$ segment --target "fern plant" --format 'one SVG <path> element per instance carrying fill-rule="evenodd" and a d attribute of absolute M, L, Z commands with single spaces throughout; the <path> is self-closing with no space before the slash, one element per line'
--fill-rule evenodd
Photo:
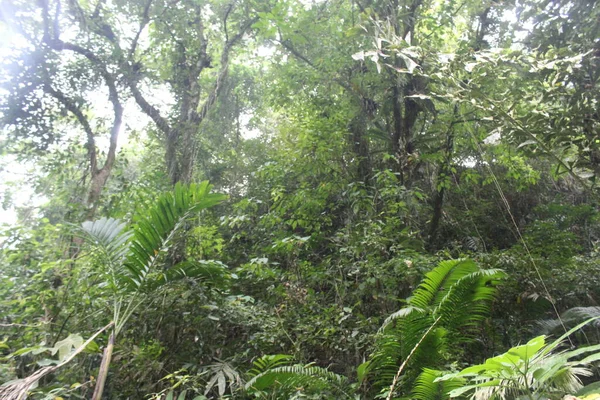
<path fill-rule="evenodd" d="M 461 388 L 464 384 L 464 379 L 456 378 L 441 380 L 437 379 L 445 375 L 445 372 L 427 368 L 425 368 L 418 377 L 412 390 L 412 398 L 416 400 L 448 400 L 451 392 L 456 389 Z"/>
<path fill-rule="evenodd" d="M 328 370 L 311 364 L 293 364 L 293 356 L 278 354 L 280 355 L 266 355 L 258 359 L 253 363 L 253 367 L 248 373 L 250 377 L 245 386 L 246 391 L 257 398 L 268 399 L 278 399 L 291 398 L 295 392 L 300 392 L 307 394 L 315 394 L 329 397 L 317 397 L 321 398 L 334 398 L 338 399 L 353 398 L 347 392 L 348 383 L 346 378 Z"/>
<path fill-rule="evenodd" d="M 422 368 L 439 366 L 453 349 L 457 349 L 476 334 L 478 326 L 487 316 L 493 299 L 496 293 L 496 284 L 504 277 L 504 273 L 498 269 L 482 270 L 474 261 L 467 259 L 441 261 L 436 268 L 429 272 L 410 298 L 406 299 L 406 306 L 388 317 L 381 327 L 371 359 L 361 367 L 381 397 L 389 399 L 394 398 L 400 386 L 407 381 L 413 381 Z"/>
<path fill-rule="evenodd" d="M 92 222 L 85 222 L 82 226 L 83 236 L 89 245 L 89 254 L 92 258 L 95 272 L 101 276 L 112 296 L 112 306 L 114 327 L 104 352 L 96 387 L 92 399 L 97 400 L 101 399 L 116 337 L 136 309 L 146 301 L 146 295 L 167 282 L 184 277 L 194 277 L 214 282 L 221 282 L 227 278 L 225 265 L 217 262 L 186 260 L 164 268 L 170 250 L 175 242 L 176 236 L 190 219 L 201 210 L 216 205 L 224 199 L 224 195 L 210 193 L 211 187 L 206 181 L 199 184 L 183 185 L 178 183 L 171 192 L 164 193 L 157 199 L 154 205 L 139 217 L 131 230 L 126 229 L 125 224 L 112 218 L 105 218 Z"/>

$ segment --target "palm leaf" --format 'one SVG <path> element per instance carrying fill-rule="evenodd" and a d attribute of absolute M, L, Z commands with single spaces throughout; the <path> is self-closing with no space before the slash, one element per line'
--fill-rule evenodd
<path fill-rule="evenodd" d="M 115 290 L 120 286 L 121 267 L 130 250 L 131 242 L 130 242 L 133 232 L 125 230 L 125 224 L 118 220 L 111 218 L 102 218 L 95 221 L 86 221 L 81 225 L 82 237 L 90 245 L 91 253 L 100 259 L 100 263 L 106 267 L 106 278 Z"/>
<path fill-rule="evenodd" d="M 219 261 L 209 260 L 202 260 L 198 261 L 184 261 L 170 268 L 162 273 L 156 278 L 146 284 L 146 289 L 155 289 L 167 283 L 187 278 L 192 278 L 206 283 L 219 284 L 227 281 L 229 277 L 227 266 Z"/>
<path fill-rule="evenodd" d="M 179 265 L 172 271 L 151 282 L 150 273 L 156 271 L 157 264 L 163 261 L 177 234 L 185 225 L 190 218 L 201 210 L 215 205 L 225 199 L 225 195 L 209 193 L 211 188 L 208 182 L 186 186 L 178 183 L 172 192 L 165 193 L 158 198 L 154 207 L 139 219 L 133 230 L 132 250 L 124 265 L 128 273 L 127 282 L 130 289 L 141 290 L 152 289 L 165 280 L 169 275 L 176 276 L 186 276 L 206 274 L 210 271 L 217 272 L 216 266 L 210 267 L 206 265 Z"/>
<path fill-rule="evenodd" d="M 435 306 L 441 301 L 448 289 L 454 285 L 457 281 L 470 273 L 478 271 L 479 267 L 471 259 L 461 259 L 459 260 L 449 260 L 440 262 L 436 268 L 427 273 L 423 281 L 414 292 L 413 296 L 408 299 L 408 304 L 422 309 L 427 309 Z"/>
<path fill-rule="evenodd" d="M 468 274 L 459 279 L 446 291 L 433 312 L 434 317 L 441 316 L 441 325 L 459 329 L 473 327 L 488 316 L 490 311 L 490 306 L 496 294 L 496 284 L 506 275 L 501 270 L 495 269 L 488 270 L 479 270 Z M 468 303 L 468 307 L 464 306 Z"/>
<path fill-rule="evenodd" d="M 340 393 L 344 393 L 344 385 L 348 382 L 346 378 L 326 369 L 308 364 L 310 365 L 295 365 L 275 367 L 255 376 L 246 383 L 246 390 L 255 390 L 262 391 L 268 389 L 297 390 L 302 387 L 304 391 L 320 391 L 328 388 Z"/>
<path fill-rule="evenodd" d="M 505 353 L 487 360 L 482 364 L 471 366 L 457 373 L 447 374 L 436 378 L 434 382 L 440 382 L 462 378 L 467 378 L 471 380 L 461 387 L 454 389 L 450 392 L 450 397 L 461 397 L 472 392 L 472 397 L 479 399 L 500 399 L 517 398 L 522 395 L 528 394 L 536 398 L 561 398 L 565 395 L 575 393 L 583 387 L 579 376 L 588 376 L 592 374 L 589 368 L 592 364 L 600 359 L 600 345 L 587 346 L 568 351 L 557 351 L 567 337 L 597 319 L 593 318 L 578 325 L 551 343 L 546 344 L 546 336 L 539 336 L 522 345 L 512 348 Z M 592 354 L 580 360 L 570 361 L 588 353 Z"/>
<path fill-rule="evenodd" d="M 85 222 L 82 226 L 84 237 L 92 246 L 93 252 L 101 257 L 103 263 L 109 267 L 106 271 L 115 288 L 128 291 L 144 291 L 151 290 L 169 281 L 186 277 L 193 277 L 215 282 L 227 278 L 225 265 L 215 262 L 188 262 L 180 263 L 159 273 L 157 266 L 163 263 L 177 235 L 187 223 L 189 219 L 203 209 L 213 206 L 225 199 L 226 195 L 210 193 L 211 187 L 206 181 L 201 183 L 188 185 L 176 184 L 173 191 L 164 193 L 156 200 L 155 204 L 142 215 L 138 217 L 132 231 L 126 231 L 124 223 L 112 218 L 105 218 L 92 222 Z"/>
<path fill-rule="evenodd" d="M 542 333 L 546 333 L 546 334 L 557 331 L 559 329 L 563 329 L 563 325 L 568 326 L 590 318 L 592 318 L 600 316 L 600 307 L 591 306 L 589 307 L 575 307 L 567 310 L 561 314 L 559 319 L 544 320 L 539 322 Z M 597 320 L 593 325 L 599 328 L 600 324 Z"/>
<path fill-rule="evenodd" d="M 125 230 L 125 224 L 116 219 L 110 218 L 102 218 L 95 221 L 87 221 L 82 224 L 83 238 L 98 247 L 96 249 L 101 251 L 106 258 L 106 261 L 115 264 L 120 263 L 128 251 L 127 241 L 132 237 L 132 232 Z"/>
<path fill-rule="evenodd" d="M 253 368 L 248 372 L 252 376 L 256 376 L 270 369 L 281 366 L 285 365 L 289 365 L 293 360 L 293 356 L 282 354 L 277 354 L 275 355 L 265 355 L 259 358 L 253 362 Z"/>

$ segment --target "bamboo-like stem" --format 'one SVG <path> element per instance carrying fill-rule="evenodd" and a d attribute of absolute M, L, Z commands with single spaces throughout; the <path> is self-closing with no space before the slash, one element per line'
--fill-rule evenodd
<path fill-rule="evenodd" d="M 115 339 L 115 332 L 113 331 L 109 338 L 108 344 L 104 351 L 102 360 L 99 371 L 95 388 L 92 396 L 92 400 L 101 400 L 111 360 L 114 347 Z"/>

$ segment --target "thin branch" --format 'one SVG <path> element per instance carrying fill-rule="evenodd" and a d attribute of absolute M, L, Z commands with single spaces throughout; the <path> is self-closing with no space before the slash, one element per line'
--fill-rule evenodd
<path fill-rule="evenodd" d="M 87 118 L 76 104 L 70 99 L 58 90 L 52 88 L 51 84 L 47 82 L 43 85 L 43 90 L 61 103 L 68 111 L 74 115 L 82 127 L 87 137 L 87 145 L 86 143 L 92 174 L 97 171 L 97 157 L 94 133 Z"/>
<path fill-rule="evenodd" d="M 148 24 L 150 20 L 149 15 L 149 11 L 152 4 L 153 0 L 149 0 L 146 5 L 144 9 L 141 22 L 140 27 L 135 36 L 128 54 L 128 58 L 132 58 L 135 53 L 138 44 L 139 38 L 142 32 Z"/>
<path fill-rule="evenodd" d="M 318 72 L 324 73 L 327 71 L 324 71 L 311 62 L 308 58 L 303 55 L 296 49 L 292 45 L 291 41 L 287 40 L 275 40 L 279 43 L 287 50 L 298 59 L 302 61 Z M 346 90 L 352 93 L 353 91 L 351 86 L 339 79 L 335 77 L 331 79 Z"/>
<path fill-rule="evenodd" d="M 44 322 L 36 325 L 27 324 L 11 323 L 0 323 L 0 328 L 13 328 L 11 327 L 19 328 L 23 327 L 30 328 L 38 328 L 42 327 L 42 325 L 51 323 L 49 322 Z"/>
<path fill-rule="evenodd" d="M 108 71 L 102 60 L 90 50 L 81 46 L 63 41 L 57 38 L 47 38 L 46 43 L 51 49 L 59 51 L 68 50 L 83 56 L 86 58 L 97 68 L 104 79 L 109 91 L 109 99 L 113 105 L 113 109 L 117 115 L 120 110 L 122 113 L 122 106 L 120 103 L 118 93 L 116 86 L 116 79 Z"/>

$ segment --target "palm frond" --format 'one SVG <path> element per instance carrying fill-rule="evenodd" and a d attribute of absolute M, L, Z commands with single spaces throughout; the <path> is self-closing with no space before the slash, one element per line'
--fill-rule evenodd
<path fill-rule="evenodd" d="M 417 288 L 408 300 L 408 304 L 423 309 L 428 309 L 438 304 L 442 299 L 447 291 L 451 287 L 461 278 L 480 269 L 475 262 L 469 259 L 460 259 L 458 260 L 449 260 L 440 262 L 437 267 L 425 275 L 423 282 Z"/>
<path fill-rule="evenodd" d="M 409 305 L 409 306 L 403 308 L 393 313 L 387 317 L 384 321 L 382 325 L 379 329 L 379 332 L 383 332 L 386 328 L 396 320 L 414 316 L 413 314 L 418 314 L 422 315 L 427 314 L 427 310 Z"/>
<path fill-rule="evenodd" d="M 225 282 L 229 279 L 229 274 L 226 265 L 218 261 L 210 260 L 201 260 L 197 261 L 183 261 L 161 273 L 155 279 L 149 280 L 146 284 L 146 289 L 155 289 L 167 283 L 187 278 L 193 278 L 205 283 L 216 284 L 221 284 Z"/>
<path fill-rule="evenodd" d="M 473 327 L 489 315 L 491 304 L 496 294 L 496 285 L 505 275 L 503 271 L 496 269 L 480 270 L 468 274 L 457 280 L 446 292 L 434 309 L 433 314 L 436 317 L 440 316 L 442 320 L 441 326 L 458 327 L 464 333 L 463 328 Z"/>
<path fill-rule="evenodd" d="M 253 368 L 249 372 L 249 376 L 256 376 L 270 369 L 281 366 L 291 364 L 293 361 L 293 356 L 289 355 L 281 354 L 277 354 L 273 355 L 264 355 L 253 362 Z"/>
<path fill-rule="evenodd" d="M 165 193 L 158 198 L 155 205 L 137 221 L 134 231 L 130 254 L 125 263 L 127 274 L 126 284 L 130 289 L 139 290 L 151 289 L 158 283 L 149 281 L 150 272 L 156 271 L 157 264 L 162 261 L 176 235 L 191 216 L 203 209 L 213 206 L 225 199 L 226 195 L 209 193 L 211 188 L 207 181 L 203 183 L 186 186 L 178 183 L 172 192 Z M 188 274 L 187 270 L 183 270 L 182 266 L 171 273 L 175 275 Z M 196 268 L 196 271 L 201 271 L 201 268 Z"/>
<path fill-rule="evenodd" d="M 305 391 L 323 390 L 329 388 L 337 392 L 344 392 L 344 385 L 348 382 L 346 378 L 324 368 L 308 364 L 310 365 L 293 365 L 276 367 L 268 370 L 254 377 L 246 383 L 246 387 L 247 391 L 251 389 L 261 391 L 271 388 L 292 389 L 297 390 L 302 387 Z"/>
<path fill-rule="evenodd" d="M 560 318 L 540 321 L 538 324 L 542 333 L 546 334 L 551 333 L 563 328 L 563 325 L 570 326 L 574 324 L 590 318 L 600 317 L 600 307 L 594 306 L 589 307 L 575 307 L 567 310 L 560 315 Z M 600 327 L 600 321 L 595 321 L 593 325 L 596 327 Z"/>
<path fill-rule="evenodd" d="M 113 218 L 102 218 L 95 221 L 87 221 L 82 224 L 81 229 L 83 234 L 81 236 L 90 246 L 91 252 L 99 258 L 102 265 L 106 267 L 105 273 L 113 288 L 118 288 L 119 284 L 120 269 L 130 249 L 131 244 L 130 239 L 134 233 L 125 229 L 125 223 Z"/>
<path fill-rule="evenodd" d="M 596 319 L 589 319 L 570 330 L 551 343 L 546 343 L 546 336 L 539 336 L 522 345 L 511 348 L 505 353 L 487 360 L 482 364 L 471 366 L 458 373 L 448 374 L 436 378 L 434 382 L 441 382 L 465 377 L 471 381 L 466 384 L 449 392 L 451 398 L 462 397 L 467 394 L 471 393 L 473 398 L 482 399 L 495 399 L 518 398 L 527 394 L 537 398 L 561 398 L 565 395 L 575 393 L 583 388 L 579 376 L 591 376 L 590 366 L 600 359 L 600 345 L 587 346 L 568 351 L 558 351 L 559 347 L 567 337 Z M 592 353 L 581 360 L 581 356 L 590 353 Z"/>
<path fill-rule="evenodd" d="M 82 229 L 84 233 L 83 238 L 90 243 L 95 245 L 96 249 L 100 250 L 107 261 L 116 264 L 123 260 L 128 251 L 127 241 L 132 237 L 132 232 L 125 230 L 125 223 L 113 218 L 102 218 L 95 221 L 87 221 L 82 224 Z"/>
<path fill-rule="evenodd" d="M 223 397 L 228 386 L 232 392 L 243 384 L 241 377 L 237 370 L 229 363 L 223 361 L 219 361 L 203 368 L 203 369 L 212 376 L 206 384 L 204 395 L 208 395 L 210 391 L 216 388 L 220 399 Z"/>
<path fill-rule="evenodd" d="M 125 224 L 116 219 L 106 218 L 91 222 L 85 222 L 82 226 L 84 237 L 92 246 L 93 251 L 101 257 L 104 264 L 108 266 L 109 277 L 114 286 L 120 290 L 133 291 L 151 290 L 169 281 L 186 277 L 197 277 L 210 281 L 219 281 L 227 278 L 225 265 L 215 262 L 204 261 L 180 263 L 171 268 L 159 273 L 157 266 L 163 262 L 175 238 L 191 217 L 195 215 L 201 210 L 215 205 L 225 199 L 226 195 L 210 193 L 211 187 L 206 181 L 199 184 L 182 185 L 178 183 L 171 192 L 163 193 L 145 213 L 136 219 L 136 223 L 131 231 L 125 230 Z"/>

